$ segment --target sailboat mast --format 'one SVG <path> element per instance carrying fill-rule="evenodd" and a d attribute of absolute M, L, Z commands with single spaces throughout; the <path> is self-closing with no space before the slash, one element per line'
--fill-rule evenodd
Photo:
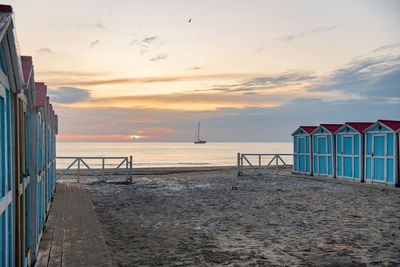
<path fill-rule="evenodd" d="M 198 141 L 200 141 L 200 122 L 198 122 L 198 132 L 197 137 L 198 135 Z"/>

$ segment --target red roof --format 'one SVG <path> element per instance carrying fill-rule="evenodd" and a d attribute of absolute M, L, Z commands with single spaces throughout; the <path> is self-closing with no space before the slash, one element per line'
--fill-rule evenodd
<path fill-rule="evenodd" d="M 30 73 L 32 68 L 32 57 L 30 56 L 21 56 L 22 71 L 23 71 L 24 82 L 27 83 L 30 77 Z"/>
<path fill-rule="evenodd" d="M 13 12 L 12 6 L 8 5 L 5 5 L 1 4 L 0 7 L 0 12 L 9 13 Z"/>
<path fill-rule="evenodd" d="M 36 101 L 36 106 L 40 107 L 44 107 L 46 106 L 46 102 L 47 86 L 42 82 L 35 82 Z"/>
<path fill-rule="evenodd" d="M 396 131 L 400 129 L 400 121 L 390 120 L 378 120 L 378 122 L 379 122 L 390 128 L 394 131 Z"/>
<path fill-rule="evenodd" d="M 330 132 L 332 133 L 336 132 L 339 128 L 343 126 L 343 124 L 321 124 L 321 126 L 322 126 Z"/>
<path fill-rule="evenodd" d="M 318 126 L 301 126 L 299 127 L 308 133 L 311 134 L 311 132 L 315 130 Z"/>
<path fill-rule="evenodd" d="M 346 122 L 346 124 L 350 126 L 357 131 L 361 133 L 373 124 L 372 122 Z"/>

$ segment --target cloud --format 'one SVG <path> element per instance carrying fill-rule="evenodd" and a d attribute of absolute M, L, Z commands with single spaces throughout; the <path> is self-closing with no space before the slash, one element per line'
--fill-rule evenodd
<path fill-rule="evenodd" d="M 54 90 L 55 89 L 50 89 L 48 90 L 48 94 L 50 97 L 52 102 L 64 104 L 68 104 L 77 103 L 85 101 L 88 101 L 90 98 L 90 91 L 88 90 L 78 88 L 70 87 L 59 87 L 58 89 Z"/>
<path fill-rule="evenodd" d="M 77 80 L 70 79 L 67 81 L 64 79 L 48 81 L 47 84 L 58 84 L 72 86 L 89 86 L 119 84 L 145 84 L 163 82 L 177 82 L 184 81 L 221 79 L 232 78 L 242 78 L 250 75 L 251 74 L 237 73 L 218 73 L 214 74 L 208 74 L 186 75 L 179 75 L 157 76 L 143 77 L 123 78 L 119 78 L 98 80 L 76 79 Z"/>
<path fill-rule="evenodd" d="M 310 82 L 318 77 L 306 72 L 289 72 L 275 75 L 257 77 L 247 80 L 241 82 L 236 84 L 217 86 L 211 89 L 195 90 L 193 91 L 209 91 L 232 92 L 244 92 L 257 91 L 257 92 L 270 90 L 293 86 L 302 87 L 304 82 Z"/>
<path fill-rule="evenodd" d="M 106 28 L 102 22 L 97 22 L 99 23 L 85 24 L 81 24 L 76 27 L 80 28 L 93 28 L 103 30 L 107 29 Z"/>
<path fill-rule="evenodd" d="M 147 37 L 143 38 L 141 42 L 143 43 L 150 44 L 154 42 L 154 41 L 158 39 L 158 37 L 156 36 L 150 36 L 152 37 Z"/>
<path fill-rule="evenodd" d="M 385 56 L 381 57 L 376 57 L 360 59 L 355 60 L 346 66 L 335 71 L 334 73 L 323 79 L 321 83 L 310 88 L 310 92 L 323 91 L 337 91 L 346 94 L 353 94 L 362 97 L 376 97 L 381 98 L 400 97 L 400 56 Z"/>
<path fill-rule="evenodd" d="M 286 42 L 290 42 L 297 39 L 303 38 L 303 37 L 316 34 L 321 33 L 332 31 L 338 28 L 340 26 L 336 25 L 338 26 L 326 26 L 315 28 L 311 30 L 302 32 L 296 33 L 291 34 L 282 36 L 276 39 L 279 41 Z"/>
<path fill-rule="evenodd" d="M 90 43 L 90 47 L 91 49 L 95 47 L 96 46 L 102 42 L 100 40 L 96 40 Z"/>
<path fill-rule="evenodd" d="M 164 53 L 159 54 L 158 56 L 151 58 L 150 57 L 150 61 L 157 62 L 155 61 L 166 60 L 168 57 L 168 55 Z"/>
<path fill-rule="evenodd" d="M 173 93 L 175 94 L 142 95 L 128 96 L 97 98 L 88 99 L 86 102 L 76 104 L 72 107 L 112 107 L 134 109 L 146 109 L 169 110 L 176 110 L 180 112 L 200 110 L 216 110 L 220 108 L 241 108 L 253 106 L 263 107 L 280 105 L 283 100 L 284 102 L 284 97 L 271 95 L 267 96 L 263 96 L 254 94 L 248 94 L 246 95 L 234 93 L 179 93 Z"/>
<path fill-rule="evenodd" d="M 35 71 L 36 74 L 44 75 L 49 76 L 65 76 L 70 77 L 70 76 L 89 77 L 103 77 L 109 75 L 113 74 L 112 73 L 106 72 L 95 72 L 81 71 L 61 70 L 45 70 L 43 71 Z"/>
<path fill-rule="evenodd" d="M 49 48 L 44 47 L 46 48 L 41 48 L 37 50 L 39 53 L 46 53 L 51 54 L 49 53 L 54 53 L 54 51 Z"/>
<path fill-rule="evenodd" d="M 138 37 L 140 38 L 135 37 L 130 43 L 130 45 L 138 46 L 141 57 L 142 56 L 149 52 L 151 50 L 153 50 L 159 48 L 165 44 L 167 42 L 162 40 L 157 36 L 145 36 L 143 37 Z"/>
<path fill-rule="evenodd" d="M 400 47 L 400 43 L 394 43 L 396 44 L 392 44 L 383 46 L 377 48 L 372 51 L 374 54 L 374 52 L 378 52 L 391 49 L 395 48 Z"/>

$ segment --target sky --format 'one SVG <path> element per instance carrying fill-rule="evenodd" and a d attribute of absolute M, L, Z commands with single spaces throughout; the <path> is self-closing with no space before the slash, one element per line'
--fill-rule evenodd
<path fill-rule="evenodd" d="M 211 0 L 194 1 L 180 0 L 159 1 L 97 0 L 75 1 L 41 0 L 36 1 L 18 0 L 4 2 L 13 6 L 20 54 L 33 56 L 35 80 L 48 84 L 48 93 L 59 117 L 59 141 L 193 141 L 198 120 L 201 121 L 201 138 L 211 142 L 267 142 L 290 141 L 292 132 L 300 125 L 318 125 L 322 123 L 343 123 L 347 121 L 375 121 L 379 119 L 400 119 L 400 1 L 378 0 L 301 1 Z"/>

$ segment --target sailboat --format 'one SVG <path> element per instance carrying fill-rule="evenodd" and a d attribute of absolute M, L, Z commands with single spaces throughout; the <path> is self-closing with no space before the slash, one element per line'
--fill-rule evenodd
<path fill-rule="evenodd" d="M 208 141 L 204 140 L 201 140 L 200 137 L 200 122 L 198 122 L 197 136 L 197 140 L 194 141 L 194 144 L 204 144 Z"/>

